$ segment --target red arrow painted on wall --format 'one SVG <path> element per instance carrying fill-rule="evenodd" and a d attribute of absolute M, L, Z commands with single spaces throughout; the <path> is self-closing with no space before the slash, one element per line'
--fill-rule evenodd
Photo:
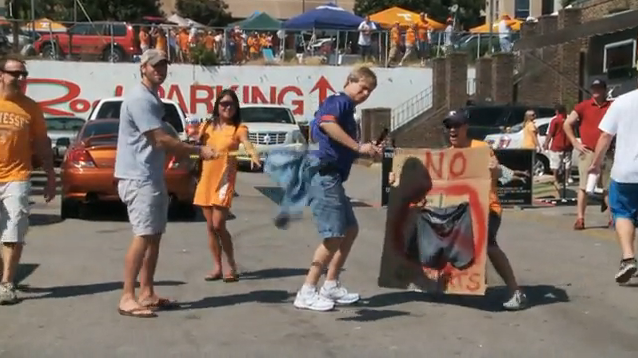
<path fill-rule="evenodd" d="M 323 76 L 322 75 L 313 87 L 310 92 L 311 93 L 318 91 L 319 95 L 319 103 L 321 104 L 328 96 L 328 91 L 331 91 L 332 93 L 336 93 L 336 92 L 333 88 L 328 80 Z"/>

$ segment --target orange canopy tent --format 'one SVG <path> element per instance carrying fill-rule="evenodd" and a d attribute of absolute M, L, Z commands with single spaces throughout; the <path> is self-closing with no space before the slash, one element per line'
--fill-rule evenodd
<path fill-rule="evenodd" d="M 521 25 L 524 22 L 519 20 L 514 19 L 505 20 L 513 31 L 520 31 Z M 488 33 L 490 32 L 488 23 L 481 25 L 470 29 L 470 33 Z M 493 27 L 492 32 L 497 33 L 498 32 L 499 22 L 501 21 L 500 19 L 493 22 Z"/>
<path fill-rule="evenodd" d="M 21 28 L 26 31 L 47 32 L 51 31 L 54 32 L 65 32 L 67 29 L 63 24 L 53 21 L 47 18 L 44 18 L 33 21 L 35 22 L 29 22 L 22 26 Z"/>
<path fill-rule="evenodd" d="M 417 13 L 397 7 L 392 7 L 369 16 L 370 20 L 384 27 L 392 27 L 397 21 L 402 26 L 408 26 L 420 22 L 420 17 Z M 446 26 L 428 18 L 426 18 L 429 26 L 434 29 L 442 29 Z"/>

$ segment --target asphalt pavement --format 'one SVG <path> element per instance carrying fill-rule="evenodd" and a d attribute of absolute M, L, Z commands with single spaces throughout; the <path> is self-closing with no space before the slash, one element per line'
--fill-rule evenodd
<path fill-rule="evenodd" d="M 499 304 L 506 297 L 501 283 L 490 267 L 488 274 L 490 288 L 485 297 L 438 297 L 426 294 L 382 289 L 376 285 L 381 253 L 385 218 L 385 210 L 374 206 L 379 203 L 379 168 L 356 167 L 346 188 L 357 202 L 356 213 L 361 226 L 360 236 L 342 275 L 344 285 L 360 292 L 364 300 L 357 305 L 323 313 L 296 310 L 292 304 L 295 292 L 301 284 L 318 239 L 308 215 L 285 230 L 277 230 L 272 223 L 277 191 L 262 173 L 241 173 L 229 228 L 234 238 L 241 276 L 238 283 L 205 282 L 203 278 L 212 265 L 206 242 L 205 225 L 202 221 L 170 223 L 163 242 L 157 276 L 159 294 L 180 301 L 181 309 L 162 312 L 157 319 L 138 319 L 119 316 L 116 311 L 121 285 L 124 255 L 131 238 L 130 229 L 121 208 L 105 208 L 90 221 L 73 220 L 59 221 L 59 200 L 45 206 L 37 190 L 33 198 L 32 225 L 19 274 L 23 300 L 18 306 L 0 306 L 0 357 L 92 357 L 395 357 L 417 356 L 438 357 L 579 357 L 638 357 L 638 281 L 624 287 L 616 285 L 613 278 L 620 258 L 613 231 L 602 227 L 608 220 L 592 206 L 586 223 L 595 227 L 580 233 L 571 230 L 574 207 L 506 210 L 499 240 L 509 257 L 533 307 L 521 312 L 503 312 Z"/>

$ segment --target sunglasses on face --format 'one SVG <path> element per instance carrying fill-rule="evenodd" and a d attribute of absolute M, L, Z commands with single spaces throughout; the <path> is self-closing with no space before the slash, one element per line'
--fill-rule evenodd
<path fill-rule="evenodd" d="M 8 70 L 4 70 L 4 69 L 0 71 L 2 72 L 11 75 L 12 77 L 19 78 L 27 78 L 29 74 L 28 71 L 22 71 L 18 70 L 16 71 Z"/>
<path fill-rule="evenodd" d="M 229 108 L 227 107 L 232 107 L 236 104 L 234 102 L 230 101 L 221 101 L 223 102 L 219 102 L 220 107 Z"/>

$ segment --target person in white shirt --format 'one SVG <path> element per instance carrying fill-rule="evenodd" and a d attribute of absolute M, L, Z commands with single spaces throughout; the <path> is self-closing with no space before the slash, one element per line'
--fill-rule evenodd
<path fill-rule="evenodd" d="M 622 284 L 627 282 L 638 270 L 636 262 L 634 249 L 635 231 L 638 224 L 638 140 L 638 121 L 634 118 L 638 111 L 638 90 L 634 90 L 615 99 L 610 106 L 598 127 L 602 132 L 596 146 L 593 160 L 588 172 L 592 174 L 600 174 L 603 160 L 615 136 L 616 143 L 608 197 L 609 203 L 622 254 L 619 270 L 615 277 L 617 283 Z"/>
<path fill-rule="evenodd" d="M 447 53 L 452 51 L 453 47 L 453 41 L 454 23 L 452 18 L 448 18 L 446 21 L 446 27 L 444 31 L 444 44 L 445 52 Z"/>
<path fill-rule="evenodd" d="M 503 52 L 510 52 L 512 47 L 511 40 L 510 42 L 511 29 L 508 23 L 511 19 L 508 15 L 504 15 L 501 19 L 498 24 L 499 40 L 502 53 Z"/>
<path fill-rule="evenodd" d="M 369 16 L 366 16 L 365 20 L 359 25 L 358 29 L 359 33 L 358 44 L 360 50 L 360 54 L 364 62 L 370 60 L 372 61 L 373 59 L 371 47 L 372 43 L 371 35 L 373 31 L 377 29 L 375 24 L 371 21 Z"/>

